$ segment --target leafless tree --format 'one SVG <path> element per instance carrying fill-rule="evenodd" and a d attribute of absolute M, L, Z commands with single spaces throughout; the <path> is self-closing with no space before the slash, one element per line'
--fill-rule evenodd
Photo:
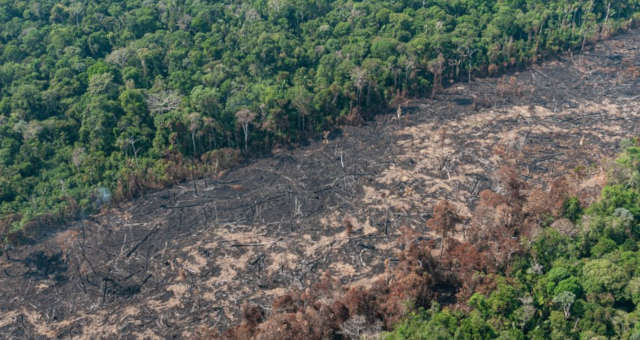
<path fill-rule="evenodd" d="M 242 109 L 237 111 L 235 115 L 237 122 L 242 128 L 244 133 L 245 151 L 247 151 L 248 147 L 249 124 L 255 119 L 256 115 L 255 113 L 247 109 Z"/>
<path fill-rule="evenodd" d="M 104 58 L 109 63 L 114 64 L 122 68 L 122 67 L 126 66 L 129 60 L 133 56 L 133 52 L 127 47 L 121 48 L 113 51 Z"/>
<path fill-rule="evenodd" d="M 440 53 L 437 59 L 431 61 L 428 65 L 428 70 L 432 73 L 434 78 L 433 82 L 432 91 L 432 96 L 433 98 L 441 86 L 442 76 L 443 70 L 444 72 L 445 59 L 442 53 Z"/>
<path fill-rule="evenodd" d="M 360 105 L 360 101 L 362 90 L 366 84 L 367 82 L 367 73 L 365 69 L 359 67 L 355 67 L 352 71 L 351 74 L 351 78 L 358 92 L 357 93 L 357 103 L 358 107 Z"/>
<path fill-rule="evenodd" d="M 181 105 L 182 99 L 180 95 L 176 91 L 168 90 L 152 93 L 147 94 L 146 101 L 147 106 L 152 114 L 160 114 L 168 112 L 176 109 Z"/>
<path fill-rule="evenodd" d="M 195 137 L 197 133 L 201 130 L 203 124 L 202 117 L 199 113 L 194 112 L 190 114 L 189 114 L 187 118 L 189 126 L 189 130 L 191 134 L 192 145 L 193 147 L 193 151 L 194 157 L 196 154 L 196 146 Z"/>
<path fill-rule="evenodd" d="M 372 340 L 380 338 L 380 334 L 382 330 L 382 324 L 379 320 L 373 323 L 368 323 L 365 316 L 359 315 L 355 315 L 350 318 L 343 323 L 340 328 L 342 334 L 347 336 L 351 339 L 366 340 Z"/>

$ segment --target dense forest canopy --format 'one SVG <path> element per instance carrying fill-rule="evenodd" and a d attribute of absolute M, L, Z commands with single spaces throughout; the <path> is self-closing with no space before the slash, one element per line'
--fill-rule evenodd
<path fill-rule="evenodd" d="M 282 0 L 223 1 L 176 0 L 36 1 L 0 0 L 0 214 L 16 228 L 38 216 L 74 216 L 80 211 L 91 211 L 112 196 L 128 198 L 144 187 L 161 186 L 231 162 L 241 150 L 268 150 L 273 144 L 299 142 L 338 123 L 359 121 L 367 114 L 408 97 L 429 95 L 449 81 L 469 79 L 472 74 L 488 74 L 536 61 L 551 54 L 577 48 L 629 25 L 640 7 L 640 1 L 574 0 L 385 0 L 376 1 Z"/>

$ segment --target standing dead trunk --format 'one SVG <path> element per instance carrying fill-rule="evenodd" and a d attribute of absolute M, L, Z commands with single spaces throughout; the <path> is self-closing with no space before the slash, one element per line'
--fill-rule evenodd
<path fill-rule="evenodd" d="M 255 113 L 250 111 L 247 109 L 242 109 L 235 113 L 237 122 L 241 127 L 243 131 L 244 135 L 245 152 L 249 151 L 248 150 L 249 127 L 249 124 L 255 119 L 256 115 Z"/>
<path fill-rule="evenodd" d="M 248 134 L 249 130 L 248 126 L 248 122 L 244 122 L 242 123 L 242 127 L 244 134 L 244 139 L 245 149 L 245 153 L 248 149 Z"/>

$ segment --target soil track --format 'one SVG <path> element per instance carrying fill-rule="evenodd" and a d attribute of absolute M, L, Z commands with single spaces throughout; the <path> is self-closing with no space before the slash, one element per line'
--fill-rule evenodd
<path fill-rule="evenodd" d="M 366 284 L 383 271 L 385 258 L 393 262 L 401 227 L 409 227 L 431 237 L 425 225 L 435 201 L 446 197 L 455 203 L 462 214 L 468 214 L 479 192 L 487 188 L 497 189 L 494 173 L 506 160 L 512 158 L 531 183 L 541 183 L 561 173 L 597 174 L 601 158 L 614 155 L 621 139 L 638 134 L 640 111 L 640 31 L 634 31 L 598 45 L 584 55 L 561 61 L 550 62 L 500 79 L 485 79 L 450 87 L 434 100 L 412 101 L 399 119 L 394 115 L 383 115 L 362 127 L 345 127 L 326 143 L 320 141 L 294 151 L 282 152 L 213 178 L 196 182 L 197 193 L 192 182 L 151 194 L 123 206 L 75 223 L 38 244 L 9 250 L 0 261 L 0 338 L 191 338 L 203 327 L 224 329 L 237 321 L 241 304 L 248 301 L 269 307 L 271 298 L 291 287 L 304 288 L 326 270 L 346 284 Z M 598 191 L 602 178 L 585 176 L 580 191 Z M 474 96 L 481 109 L 475 110 L 470 104 Z"/>

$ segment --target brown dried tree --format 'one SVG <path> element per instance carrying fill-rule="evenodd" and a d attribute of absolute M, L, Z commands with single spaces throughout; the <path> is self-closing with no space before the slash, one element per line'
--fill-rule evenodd
<path fill-rule="evenodd" d="M 508 215 L 509 213 L 508 219 L 506 222 L 506 226 L 512 228 L 516 227 L 519 222 L 524 218 L 523 213 L 523 208 L 526 201 L 526 196 L 523 191 L 526 189 L 526 183 L 521 180 L 516 170 L 512 167 L 505 166 L 498 170 L 498 176 L 504 191 L 503 195 L 509 208 Z"/>
<path fill-rule="evenodd" d="M 444 247 L 445 243 L 450 232 L 454 229 L 456 224 L 461 222 L 462 218 L 457 213 L 454 205 L 452 205 L 448 200 L 443 200 L 438 202 L 434 208 L 433 217 L 427 221 L 427 225 L 437 232 L 441 235 L 441 244 L 440 257 L 442 257 L 445 248 Z"/>

